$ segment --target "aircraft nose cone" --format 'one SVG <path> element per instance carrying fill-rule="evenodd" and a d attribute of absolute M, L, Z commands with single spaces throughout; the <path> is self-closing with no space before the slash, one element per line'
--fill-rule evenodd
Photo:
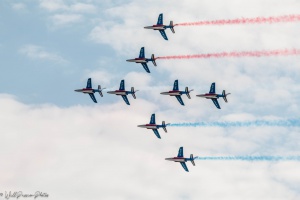
<path fill-rule="evenodd" d="M 204 97 L 206 95 L 202 94 L 200 94 L 195 96 L 199 97 Z"/>
<path fill-rule="evenodd" d="M 80 89 L 75 89 L 77 90 L 73 90 L 76 92 L 80 92 Z"/>
<path fill-rule="evenodd" d="M 171 161 L 173 159 L 171 158 L 165 158 L 165 160 Z"/>

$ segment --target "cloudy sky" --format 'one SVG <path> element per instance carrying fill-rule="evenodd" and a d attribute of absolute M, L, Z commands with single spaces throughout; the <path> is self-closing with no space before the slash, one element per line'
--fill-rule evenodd
<path fill-rule="evenodd" d="M 190 172 L 186 173 L 179 164 L 163 160 L 167 157 L 177 156 L 179 146 L 183 146 L 186 158 L 192 153 L 199 156 L 242 156 L 246 155 L 291 156 L 300 154 L 300 127 L 168 127 L 168 133 L 160 132 L 162 139 L 157 139 L 151 130 L 137 128 L 138 124 L 148 123 L 152 113 L 156 113 L 157 124 L 164 120 L 170 123 L 212 121 L 235 121 L 284 119 L 299 118 L 300 85 L 299 56 L 178 60 L 157 60 L 158 67 L 149 64 L 151 74 L 147 74 L 139 64 L 125 62 L 126 59 L 138 57 L 140 47 L 145 47 L 147 57 L 153 53 L 157 56 L 181 55 L 230 51 L 246 51 L 300 48 L 300 22 L 271 24 L 212 26 L 175 27 L 176 34 L 166 31 L 169 41 L 165 41 L 158 32 L 144 29 L 144 26 L 155 24 L 160 13 L 164 13 L 164 21 L 167 25 L 171 19 L 176 23 L 235 18 L 300 14 L 300 0 L 209 0 L 169 1 L 147 0 L 1 0 L 0 5 L 0 109 L 0 156 L 2 161 L 0 167 L 0 191 L 47 192 L 50 199 L 62 200 L 71 199 L 119 199 L 238 200 L 298 200 L 300 196 L 300 161 L 255 162 L 239 161 L 196 161 L 196 166 L 187 163 Z M 88 95 L 77 93 L 73 89 L 84 88 L 88 77 L 92 77 L 93 87 L 100 85 L 111 90 L 119 88 L 120 80 L 124 79 L 127 89 L 133 86 L 138 89 L 137 100 L 128 95 L 131 105 L 127 106 L 121 98 L 104 92 L 103 98 L 96 94 L 98 104 L 94 104 Z M 216 91 L 220 93 L 224 89 L 233 94 L 228 97 L 229 103 L 219 100 L 221 110 L 216 109 L 210 100 L 196 98 L 196 94 L 208 92 L 211 82 L 216 82 Z M 161 96 L 160 92 L 171 90 L 175 78 L 179 80 L 180 90 L 187 86 L 195 91 L 191 92 L 192 99 L 182 96 L 186 106 L 180 106 L 175 97 Z"/>

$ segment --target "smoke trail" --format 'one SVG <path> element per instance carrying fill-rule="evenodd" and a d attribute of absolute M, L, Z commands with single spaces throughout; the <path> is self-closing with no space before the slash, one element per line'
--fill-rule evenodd
<path fill-rule="evenodd" d="M 250 161 L 300 161 L 300 156 L 219 156 L 213 157 L 209 156 L 211 157 L 195 157 L 195 160 L 233 160 Z"/>
<path fill-rule="evenodd" d="M 298 119 L 288 119 L 286 120 L 265 120 L 245 121 L 240 121 L 228 122 L 224 121 L 218 122 L 199 122 L 187 123 L 189 122 L 183 123 L 172 123 L 168 126 L 179 127 L 242 127 L 259 126 L 263 126 L 290 127 L 300 127 L 300 120 Z"/>
<path fill-rule="evenodd" d="M 235 57 L 257 57 L 276 56 L 285 56 L 296 55 L 300 55 L 300 49 L 283 49 L 281 50 L 274 50 L 266 51 L 268 50 L 258 51 L 251 51 L 231 52 L 211 53 L 205 54 L 185 55 L 169 56 L 165 56 L 154 58 L 157 59 L 201 59 L 216 58 Z"/>
<path fill-rule="evenodd" d="M 260 24 L 267 23 L 271 24 L 275 23 L 294 22 L 299 22 L 300 20 L 300 15 L 283 15 L 285 16 L 269 17 L 265 17 L 247 18 L 243 18 L 233 19 L 223 20 L 203 21 L 195 22 L 183 23 L 179 23 L 175 25 L 177 26 L 195 26 L 214 25 L 224 25 L 243 24 Z"/>

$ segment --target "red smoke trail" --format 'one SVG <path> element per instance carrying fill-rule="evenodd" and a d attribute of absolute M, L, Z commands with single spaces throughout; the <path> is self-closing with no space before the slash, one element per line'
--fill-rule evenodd
<path fill-rule="evenodd" d="M 167 56 L 158 57 L 155 59 L 194 59 L 198 58 L 199 59 L 216 58 L 235 57 L 254 57 L 273 56 L 283 56 L 296 55 L 300 55 L 300 49 L 285 49 L 283 50 L 277 50 L 265 51 L 267 50 L 259 51 L 249 51 L 235 52 L 231 52 L 211 53 L 205 54 L 187 55 Z"/>
<path fill-rule="evenodd" d="M 193 26 L 212 25 L 217 25 L 244 24 L 250 24 L 273 23 L 292 22 L 299 22 L 300 20 L 300 15 L 283 15 L 285 16 L 269 17 L 265 17 L 247 18 L 233 19 L 225 20 L 221 20 L 205 21 L 193 22 L 185 23 L 181 23 L 175 25 L 179 26 Z"/>

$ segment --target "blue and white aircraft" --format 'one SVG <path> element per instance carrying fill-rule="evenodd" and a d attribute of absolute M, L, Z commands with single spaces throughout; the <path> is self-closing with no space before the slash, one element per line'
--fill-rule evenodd
<path fill-rule="evenodd" d="M 190 95 L 189 93 L 194 90 L 192 89 L 193 90 L 188 90 L 188 87 L 185 88 L 185 91 L 179 91 L 178 80 L 175 80 L 174 83 L 173 90 L 168 92 L 163 92 L 159 94 L 174 96 L 176 97 L 180 104 L 184 106 L 184 103 L 181 97 L 182 94 L 186 94 L 189 99 L 191 99 Z"/>
<path fill-rule="evenodd" d="M 217 99 L 220 97 L 224 97 L 223 98 L 226 103 L 228 102 L 227 99 L 227 95 L 231 94 L 230 93 L 226 94 L 224 89 L 222 93 L 223 94 L 216 94 L 215 91 L 215 83 L 212 83 L 210 89 L 209 93 L 196 95 L 198 97 L 206 98 L 207 99 L 211 99 L 215 105 L 218 109 L 222 109 L 221 108 L 219 104 Z"/>
<path fill-rule="evenodd" d="M 155 135 L 160 139 L 161 139 L 160 135 L 157 129 L 162 128 L 163 128 L 163 129 L 167 134 L 167 131 L 166 126 L 170 124 L 165 124 L 165 121 L 162 121 L 162 125 L 157 125 L 155 121 L 155 114 L 152 114 L 151 117 L 150 122 L 149 124 L 139 125 L 137 126 L 143 128 L 152 129 Z"/>
<path fill-rule="evenodd" d="M 77 89 L 74 91 L 79 92 L 81 92 L 87 94 L 89 94 L 92 100 L 96 103 L 97 103 L 97 101 L 94 95 L 95 92 L 99 92 L 100 96 L 103 97 L 102 90 L 106 88 L 101 89 L 101 87 L 102 86 L 98 85 L 98 89 L 92 89 L 92 86 L 91 79 L 90 77 L 87 81 L 87 85 L 86 88 L 81 89 Z"/>
<path fill-rule="evenodd" d="M 127 95 L 130 94 L 132 95 L 135 100 L 136 98 L 135 94 L 138 90 L 135 91 L 133 86 L 132 88 L 131 86 L 131 91 L 125 91 L 125 81 L 123 80 L 121 80 L 119 90 L 112 91 L 108 91 L 107 93 L 112 94 L 121 95 L 123 99 L 127 105 L 131 105 L 130 104 L 128 100 Z"/>
<path fill-rule="evenodd" d="M 195 166 L 195 162 L 194 161 L 197 157 L 194 158 L 192 153 L 191 155 L 190 153 L 190 158 L 184 158 L 183 155 L 183 147 L 180 147 L 179 150 L 177 157 L 167 158 L 164 159 L 167 160 L 176 162 L 180 162 L 180 163 L 184 169 L 185 171 L 189 172 L 188 168 L 187 167 L 185 162 L 190 161 L 192 161 L 190 162 L 194 165 L 192 166 Z"/>
<path fill-rule="evenodd" d="M 154 54 L 152 54 L 151 58 L 145 58 L 145 51 L 143 46 L 140 50 L 139 58 L 125 60 L 128 62 L 133 62 L 142 64 L 142 65 L 146 71 L 146 72 L 150 73 L 150 71 L 147 65 L 147 62 L 152 61 L 152 64 L 153 62 L 154 66 L 157 66 L 155 60 Z"/>
<path fill-rule="evenodd" d="M 165 32 L 166 29 L 169 28 L 170 28 L 173 33 L 175 33 L 174 26 L 176 25 L 173 25 L 173 20 L 172 22 L 171 20 L 169 25 L 163 25 L 163 14 L 161 13 L 158 18 L 157 24 L 152 26 L 147 26 L 143 28 L 148 29 L 159 30 L 159 31 L 164 39 L 167 40 L 168 40 L 167 36 Z"/>

